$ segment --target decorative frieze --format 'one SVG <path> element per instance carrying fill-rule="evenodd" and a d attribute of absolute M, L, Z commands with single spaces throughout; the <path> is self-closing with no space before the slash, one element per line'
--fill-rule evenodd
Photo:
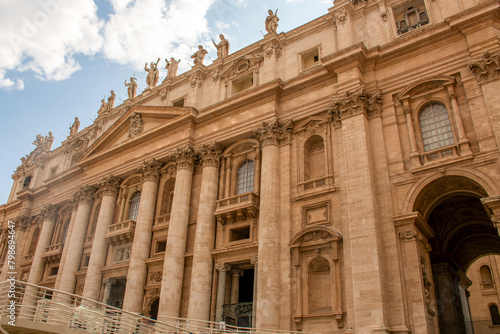
<path fill-rule="evenodd" d="M 201 162 L 203 167 L 208 166 L 219 167 L 221 158 L 222 156 L 222 146 L 216 142 L 212 142 L 214 143 L 207 145 L 203 145 L 203 147 L 200 151 L 199 153 L 200 159 Z"/>
<path fill-rule="evenodd" d="M 181 168 L 188 169 L 193 169 L 197 156 L 194 151 L 188 143 L 187 145 L 182 148 L 179 147 L 172 155 L 171 153 L 171 159 L 175 161 L 177 169 Z"/>
<path fill-rule="evenodd" d="M 253 132 L 257 139 L 261 142 L 262 146 L 271 145 L 278 145 L 280 142 L 288 139 L 289 140 L 292 129 L 292 121 L 291 119 L 280 125 L 276 117 L 273 121 L 269 122 L 262 122 L 262 127 L 254 130 Z"/>
<path fill-rule="evenodd" d="M 81 186 L 74 192 L 73 197 L 74 202 L 78 204 L 86 204 L 90 205 L 91 204 L 93 200 L 93 196 L 96 190 L 97 189 L 93 187 L 88 185 L 84 185 L 82 186 Z"/>
<path fill-rule="evenodd" d="M 344 119 L 363 113 L 365 113 L 367 117 L 371 118 L 379 116 L 381 112 L 382 100 L 382 95 L 379 91 L 372 93 L 367 92 L 363 86 L 357 91 L 352 93 L 347 91 L 344 96 L 336 96 L 332 97 L 332 104 L 328 110 L 328 112 L 334 122 L 338 122 Z"/>
<path fill-rule="evenodd" d="M 58 208 L 55 206 L 51 204 L 47 204 L 49 205 L 44 206 L 42 210 L 41 211 L 41 215 L 45 221 L 46 220 L 55 221 L 57 217 Z"/>
<path fill-rule="evenodd" d="M 114 175 L 110 175 L 110 176 L 105 177 L 100 181 L 99 186 L 101 188 L 103 195 L 116 196 L 118 192 L 121 183 L 121 179 L 113 176 Z"/>
<path fill-rule="evenodd" d="M 156 160 L 156 159 L 152 158 L 152 159 L 143 162 L 142 166 L 139 169 L 139 171 L 142 175 L 142 180 L 145 181 L 151 181 L 158 182 L 159 180 L 160 175 L 160 171 L 163 166 L 163 163 Z"/>
<path fill-rule="evenodd" d="M 138 113 L 133 112 L 130 117 L 130 125 L 128 137 L 132 138 L 140 134 L 143 130 L 145 122 L 142 119 L 140 114 Z"/>
<path fill-rule="evenodd" d="M 484 52 L 481 60 L 473 62 L 469 62 L 467 66 L 476 76 L 479 82 L 481 82 L 493 79 L 499 77 L 500 71 L 500 55 L 498 54 L 493 55 L 489 52 Z"/>

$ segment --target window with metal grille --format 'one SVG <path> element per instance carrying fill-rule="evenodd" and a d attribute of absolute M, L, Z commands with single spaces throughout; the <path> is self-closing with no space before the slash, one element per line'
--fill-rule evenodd
<path fill-rule="evenodd" d="M 237 174 L 237 195 L 253 191 L 254 187 L 254 179 L 255 165 L 254 161 L 250 160 L 246 160 L 239 168 Z"/>
<path fill-rule="evenodd" d="M 137 218 L 140 201 L 141 193 L 138 191 L 131 197 L 130 202 L 129 216 L 128 219 L 130 220 L 134 220 L 134 222 Z"/>
<path fill-rule="evenodd" d="M 448 115 L 446 108 L 442 103 L 431 103 L 424 107 L 420 113 L 419 119 L 422 137 L 424 147 L 424 151 L 430 151 L 454 144 L 454 140 Z"/>

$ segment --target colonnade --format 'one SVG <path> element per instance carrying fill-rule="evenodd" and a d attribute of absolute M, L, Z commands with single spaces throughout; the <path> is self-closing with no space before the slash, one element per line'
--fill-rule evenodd
<path fill-rule="evenodd" d="M 231 268 L 231 264 L 215 264 L 211 253 L 215 243 L 216 222 L 214 215 L 219 188 L 219 168 L 223 148 L 216 142 L 210 145 L 205 145 L 197 153 L 188 145 L 177 150 L 170 158 L 176 164 L 175 186 L 167 239 L 160 296 L 158 319 L 180 316 L 181 302 L 193 175 L 195 164 L 199 158 L 202 176 L 196 228 L 188 309 L 188 318 L 203 320 L 209 320 L 210 314 L 214 267 L 218 270 L 216 320 L 222 320 L 222 306 L 225 300 L 227 270 Z M 279 329 L 279 249 L 278 206 L 279 184 L 278 180 L 279 160 L 279 141 L 285 138 L 289 125 L 281 126 L 276 121 L 265 125 L 254 133 L 262 145 L 262 165 L 260 194 L 259 243 L 258 257 L 260 262 L 258 272 L 256 257 L 251 261 L 255 266 L 254 299 L 254 326 Z M 82 297 L 98 301 L 102 285 L 106 282 L 104 294 L 109 296 L 112 280 L 103 281 L 101 270 L 105 265 L 108 245 L 105 236 L 116 212 L 117 198 L 122 180 L 109 174 L 98 184 L 99 188 L 84 186 L 77 189 L 72 199 L 74 207 L 68 232 L 68 237 L 62 257 L 55 288 L 72 294 L 75 290 L 76 280 L 75 273 L 79 271 L 87 227 L 89 223 L 93 199 L 97 195 L 102 196 Z M 142 188 L 127 276 L 127 282 L 123 304 L 123 310 L 141 313 L 147 276 L 147 260 L 149 256 L 160 173 L 163 163 L 151 158 L 140 169 L 142 176 Z M 38 284 L 42 279 L 44 268 L 43 255 L 50 242 L 56 221 L 57 209 L 49 204 L 43 211 L 43 223 L 38 244 L 34 255 L 28 283 Z M 233 278 L 231 289 L 231 302 L 237 302 L 239 277 Z"/>

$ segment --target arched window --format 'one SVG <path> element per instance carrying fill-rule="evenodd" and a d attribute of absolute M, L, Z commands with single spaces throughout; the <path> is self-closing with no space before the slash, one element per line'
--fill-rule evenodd
<path fill-rule="evenodd" d="M 141 194 L 140 191 L 139 191 L 132 195 L 132 196 L 130 200 L 130 206 L 128 219 L 130 220 L 134 220 L 134 222 L 137 218 L 138 211 L 139 207 Z"/>
<path fill-rule="evenodd" d="M 330 265 L 328 260 L 322 256 L 317 256 L 311 260 L 308 266 L 308 291 L 309 313 L 327 313 L 331 312 L 331 288 Z"/>
<path fill-rule="evenodd" d="M 325 164 L 324 151 L 325 153 L 324 141 L 322 137 L 315 135 L 307 140 L 304 146 L 304 181 L 320 177 L 325 176 Z"/>
<path fill-rule="evenodd" d="M 484 289 L 493 288 L 493 281 L 491 271 L 489 267 L 490 266 L 484 265 L 482 266 L 481 266 L 479 271 L 481 280 L 481 287 Z"/>
<path fill-rule="evenodd" d="M 239 168 L 237 174 L 237 189 L 236 193 L 237 195 L 253 191 L 254 189 L 254 179 L 255 165 L 254 161 L 250 160 L 246 160 Z"/>
<path fill-rule="evenodd" d="M 32 235 L 30 246 L 28 251 L 28 255 L 34 254 L 36 250 L 36 247 L 38 242 L 40 230 L 38 226 L 34 231 Z"/>
<path fill-rule="evenodd" d="M 500 316 L 498 306 L 494 304 L 493 304 L 489 306 L 489 309 L 492 322 L 492 325 L 500 325 Z"/>
<path fill-rule="evenodd" d="M 170 214 L 171 212 L 172 207 L 174 190 L 175 184 L 175 179 L 171 179 L 166 182 L 166 183 L 164 187 L 162 196 L 161 203 L 160 215 Z"/>
<path fill-rule="evenodd" d="M 448 115 L 446 108 L 442 103 L 430 103 L 422 109 L 419 115 L 419 120 L 421 131 L 424 148 L 424 151 L 430 151 L 454 144 L 454 140 Z"/>

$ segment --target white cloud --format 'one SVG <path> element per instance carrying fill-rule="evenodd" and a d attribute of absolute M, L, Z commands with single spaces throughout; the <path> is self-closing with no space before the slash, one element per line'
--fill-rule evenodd
<path fill-rule="evenodd" d="M 104 39 L 103 52 L 105 57 L 118 63 L 131 65 L 138 70 L 143 70 L 145 62 L 156 61 L 160 56 L 164 68 L 164 58 L 174 57 L 184 59 L 188 58 L 196 51 L 199 40 L 207 39 L 207 22 L 205 17 L 206 13 L 214 1 L 210 0 L 203 1 L 187 0 L 172 0 L 167 6 L 164 0 L 154 0 L 130 1 L 126 4 L 119 0 L 111 0 L 114 11 L 104 29 Z M 181 67 L 187 68 L 186 62 L 181 62 Z"/>
<path fill-rule="evenodd" d="M 0 45 L 4 46 L 0 50 L 0 87 L 21 89 L 25 88 L 22 81 L 18 79 L 15 84 L 12 79 L 5 77 L 5 71 L 31 71 L 42 80 L 64 80 L 81 67 L 73 56 L 78 54 L 91 55 L 99 51 L 102 44 L 102 39 L 99 33 L 102 23 L 98 19 L 96 13 L 97 8 L 92 0 L 25 0 L 21 1 L 5 0 L 0 3 L 0 19 L 3 31 L 0 37 Z"/>
<path fill-rule="evenodd" d="M 216 21 L 215 23 L 215 27 L 216 27 L 218 31 L 225 31 L 229 29 L 230 27 L 230 25 L 221 21 Z"/>
<path fill-rule="evenodd" d="M 2 33 L 0 37 L 0 82 L 0 88 L 9 89 L 24 89 L 22 80 L 11 77 L 22 72 L 31 73 L 41 80 L 65 80 L 82 67 L 75 58 L 78 55 L 90 55 L 100 54 L 105 58 L 123 65 L 129 65 L 138 70 L 142 70 L 145 62 L 156 61 L 157 57 L 161 57 L 164 68 L 164 58 L 174 57 L 188 60 L 196 50 L 199 41 L 205 41 L 204 47 L 209 48 L 208 26 L 205 16 L 215 0 L 111 0 L 112 12 L 106 22 L 97 17 L 97 7 L 93 0 L 2 0 L 0 4 L 0 22 L 2 22 Z M 188 68 L 187 61 L 183 61 L 181 67 Z M 237 0 L 239 4 L 245 1 Z"/>

